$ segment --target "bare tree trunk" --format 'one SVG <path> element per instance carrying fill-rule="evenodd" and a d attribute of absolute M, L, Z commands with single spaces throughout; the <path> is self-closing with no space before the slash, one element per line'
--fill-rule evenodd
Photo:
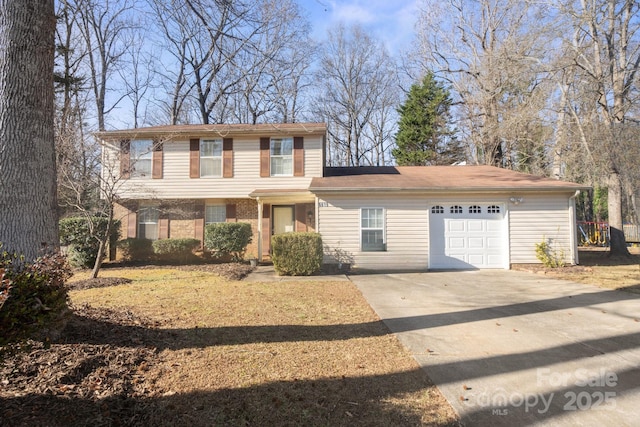
<path fill-rule="evenodd" d="M 622 199 L 622 186 L 620 176 L 617 172 L 613 171 L 609 176 L 608 189 L 608 211 L 610 234 L 610 256 L 631 256 L 627 248 L 623 228 L 622 207 L 621 203 Z"/>
<path fill-rule="evenodd" d="M 59 247 L 57 220 L 56 184 L 53 120 L 54 116 L 53 71 L 55 20 L 53 0 L 42 0 L 36 6 L 32 0 L 0 0 L 0 95 L 0 205 L 2 209 L 0 216 L 0 240 L 6 249 L 21 252 L 28 262 L 36 258 L 44 247 L 55 250 Z"/>

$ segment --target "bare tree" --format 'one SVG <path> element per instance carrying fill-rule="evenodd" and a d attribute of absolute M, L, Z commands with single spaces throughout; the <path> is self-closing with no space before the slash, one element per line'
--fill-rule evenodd
<path fill-rule="evenodd" d="M 0 220 L 0 239 L 3 243 L 3 250 L 10 250 L 22 253 L 28 262 L 40 255 L 43 248 L 58 249 L 58 239 L 56 191 L 55 185 L 56 177 L 53 122 L 54 116 L 53 76 L 55 21 L 53 0 L 41 1 L 36 8 L 30 0 L 1 0 L 0 5 L 0 71 L 0 167 L 0 204 L 3 210 Z"/>
<path fill-rule="evenodd" d="M 531 160 L 532 146 L 541 146 L 547 137 L 540 113 L 552 87 L 545 83 L 547 75 L 545 56 L 548 46 L 544 6 L 539 3 L 514 0 L 481 0 L 472 2 L 461 0 L 432 1 L 425 0 L 418 26 L 419 57 L 426 71 L 430 70 L 451 84 L 457 103 L 458 126 L 465 138 L 473 144 L 476 162 L 518 169 L 524 159 Z"/>
<path fill-rule="evenodd" d="M 127 51 L 131 33 L 136 26 L 131 16 L 134 8 L 134 0 L 75 0 L 75 12 L 78 16 L 81 30 L 87 51 L 87 64 L 90 86 L 92 90 L 95 104 L 95 111 L 98 130 L 105 130 L 105 118 L 119 103 L 127 95 L 121 94 L 108 105 L 107 100 L 107 94 L 114 89 L 113 77 L 122 64 L 124 55 Z"/>
<path fill-rule="evenodd" d="M 329 30 L 328 39 L 320 49 L 320 61 L 323 65 L 317 74 L 321 87 L 318 99 L 318 113 L 328 121 L 329 151 L 328 160 L 334 165 L 358 166 L 378 163 L 383 156 L 377 153 L 382 147 L 374 148 L 370 143 L 384 143 L 384 132 L 379 129 L 375 140 L 368 139 L 367 130 L 371 123 L 376 119 L 387 116 L 389 105 L 389 92 L 396 90 L 393 86 L 395 71 L 395 65 L 383 45 L 368 34 L 359 25 L 348 28 L 341 24 Z"/>
<path fill-rule="evenodd" d="M 589 150 L 596 153 L 597 167 L 608 190 L 608 217 L 610 228 L 610 254 L 615 255 L 628 255 L 623 229 L 623 184 L 629 175 L 624 161 L 629 151 L 625 142 L 631 135 L 635 135 L 635 126 L 631 129 L 629 117 L 637 91 L 637 74 L 640 67 L 640 4 L 630 0 L 581 0 L 577 2 L 564 2 L 559 9 L 572 28 L 571 36 L 567 43 L 576 72 L 575 83 L 581 86 L 580 103 L 586 106 L 585 110 L 593 112 L 594 121 L 589 122 L 590 134 L 583 130 L 584 146 Z"/>

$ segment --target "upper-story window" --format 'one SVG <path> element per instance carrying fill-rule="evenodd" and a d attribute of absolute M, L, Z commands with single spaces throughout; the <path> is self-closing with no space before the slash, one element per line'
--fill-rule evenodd
<path fill-rule="evenodd" d="M 152 173 L 153 151 L 153 141 L 149 139 L 145 139 L 141 140 L 132 140 L 130 143 L 130 157 L 131 177 L 144 177 L 151 178 Z"/>
<path fill-rule="evenodd" d="M 200 177 L 222 177 L 222 161 L 223 143 L 222 139 L 202 139 L 200 142 Z"/>
<path fill-rule="evenodd" d="M 270 143 L 270 166 L 271 176 L 293 176 L 293 138 L 271 138 Z"/>

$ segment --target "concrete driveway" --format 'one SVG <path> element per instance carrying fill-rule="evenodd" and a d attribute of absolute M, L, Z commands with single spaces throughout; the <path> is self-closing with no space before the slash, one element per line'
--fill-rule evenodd
<path fill-rule="evenodd" d="M 640 422 L 640 298 L 633 294 L 551 279 L 536 274 L 500 270 L 356 275 L 351 277 L 375 311 L 408 349 L 460 415 L 466 426 L 526 426 L 533 425 L 556 426 L 637 426 Z"/>

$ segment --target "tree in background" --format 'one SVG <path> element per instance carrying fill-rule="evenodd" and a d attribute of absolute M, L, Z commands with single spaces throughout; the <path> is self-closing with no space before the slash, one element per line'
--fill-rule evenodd
<path fill-rule="evenodd" d="M 396 138 L 396 147 L 392 152 L 398 165 L 402 166 L 411 165 L 415 166 L 426 165 L 449 165 L 465 159 L 464 149 L 454 135 L 455 131 L 451 126 L 451 117 L 450 113 L 451 101 L 449 90 L 436 80 L 432 72 L 428 72 L 420 84 L 416 83 L 411 86 L 407 99 L 403 105 L 398 109 L 400 116 Z"/>
<path fill-rule="evenodd" d="M 518 170 L 524 159 L 529 163 L 535 158 L 530 155 L 538 150 L 533 145 L 543 146 L 545 139 L 532 139 L 533 134 L 545 138 L 545 133 L 539 131 L 545 128 L 543 111 L 550 96 L 552 85 L 546 80 L 552 35 L 549 26 L 549 14 L 545 2 L 526 2 L 518 0 L 422 0 L 422 12 L 417 25 L 418 57 L 422 70 L 430 70 L 452 87 L 456 108 L 457 126 L 469 148 L 475 163 L 494 165 Z"/>
<path fill-rule="evenodd" d="M 394 93 L 398 92 L 396 66 L 381 42 L 366 32 L 363 27 L 356 25 L 348 27 L 341 24 L 328 31 L 328 40 L 321 46 L 320 55 L 321 69 L 316 73 L 319 83 L 317 99 L 317 116 L 323 118 L 328 124 L 327 160 L 331 166 L 362 166 L 383 164 L 383 158 L 380 148 L 387 131 L 375 128 L 372 134 L 370 124 L 387 113 L 391 105 L 395 105 Z"/>
<path fill-rule="evenodd" d="M 54 142 L 54 108 L 53 77 L 55 18 L 53 0 L 42 1 L 36 6 L 29 0 L 0 0 L 0 103 L 0 205 L 2 209 L 0 216 L 0 239 L 4 244 L 3 249 L 22 253 L 27 261 L 32 261 L 40 255 L 43 247 L 58 248 L 56 188 L 56 172 Z"/>

